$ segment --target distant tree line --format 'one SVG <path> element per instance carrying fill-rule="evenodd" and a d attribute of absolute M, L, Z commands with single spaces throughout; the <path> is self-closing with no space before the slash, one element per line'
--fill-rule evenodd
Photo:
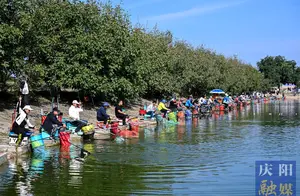
<path fill-rule="evenodd" d="M 28 77 L 30 88 L 37 89 L 44 85 L 50 88 L 73 88 L 94 96 L 102 96 L 113 101 L 120 99 L 130 99 L 143 96 L 152 97 L 161 97 L 175 93 L 183 95 L 193 94 L 202 95 L 207 93 L 214 88 L 220 88 L 233 94 L 258 90 L 267 90 L 271 84 L 291 80 L 287 74 L 275 79 L 279 73 L 267 66 L 274 66 L 268 58 L 263 60 L 258 64 L 260 72 L 249 64 L 243 62 L 235 57 L 226 57 L 203 47 L 193 47 L 186 42 L 174 39 L 171 32 L 162 32 L 157 29 L 147 30 L 139 25 L 132 25 L 127 14 L 119 5 L 114 6 L 93 1 L 39 0 L 0 0 L 0 83 L 1 89 L 5 89 L 12 73 L 18 77 L 24 74 Z M 289 66 L 295 67 L 294 63 L 284 61 L 284 68 L 280 73 L 285 73 Z"/>
<path fill-rule="evenodd" d="M 277 56 L 273 57 L 272 56 L 268 56 L 258 62 L 257 64 L 260 72 L 264 74 L 265 78 L 269 80 L 269 83 L 273 86 L 281 87 L 280 86 L 280 84 L 290 83 L 295 84 L 299 87 L 300 85 L 300 67 L 296 67 L 296 62 L 293 60 L 286 60 L 285 57 L 281 56 Z"/>

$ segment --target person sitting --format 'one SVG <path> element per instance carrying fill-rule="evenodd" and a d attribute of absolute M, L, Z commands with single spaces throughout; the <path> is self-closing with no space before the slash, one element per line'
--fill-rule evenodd
<path fill-rule="evenodd" d="M 228 108 L 228 106 L 230 102 L 228 95 L 229 94 L 225 94 L 225 98 L 224 96 L 222 103 L 224 104 L 225 108 Z"/>
<path fill-rule="evenodd" d="M 57 119 L 57 117 L 60 112 L 57 107 L 54 107 L 52 111 L 52 112 L 49 113 L 46 118 L 42 126 L 42 130 L 43 129 L 52 137 L 54 136 L 55 132 L 53 129 L 55 129 L 53 128 L 57 126 L 60 127 L 64 128 L 67 126 L 61 122 Z"/>
<path fill-rule="evenodd" d="M 177 102 L 177 109 L 178 111 L 182 111 L 185 107 L 183 103 L 184 102 L 184 98 L 182 98 L 178 101 Z"/>
<path fill-rule="evenodd" d="M 123 109 L 123 101 L 121 100 L 115 108 L 115 115 L 117 118 L 122 120 L 124 126 L 125 124 L 126 126 L 126 118 L 128 118 L 128 115 L 126 113 L 122 111 Z"/>
<path fill-rule="evenodd" d="M 104 121 L 104 124 L 107 124 L 107 122 L 110 118 L 110 116 L 108 115 L 106 111 L 109 106 L 110 105 L 106 102 L 104 102 L 102 106 L 101 106 L 97 112 L 97 120 L 100 121 Z"/>
<path fill-rule="evenodd" d="M 193 97 L 191 96 L 188 97 L 190 98 L 186 101 L 185 105 L 187 108 L 191 108 L 193 106 L 192 101 L 193 103 Z"/>
<path fill-rule="evenodd" d="M 26 136 L 26 133 L 31 132 L 29 129 L 25 128 L 26 124 L 29 128 L 35 129 L 36 130 L 35 126 L 33 126 L 30 122 L 28 118 L 29 113 L 33 110 L 29 105 L 25 105 L 23 109 L 19 109 L 19 113 L 14 122 L 12 128 L 12 132 L 18 134 L 18 138 L 16 142 L 17 145 L 19 145 Z"/>
<path fill-rule="evenodd" d="M 201 105 L 203 105 L 207 104 L 206 96 L 203 97 L 202 96 L 199 100 L 199 104 Z"/>
<path fill-rule="evenodd" d="M 77 100 L 73 100 L 71 107 L 69 109 L 69 116 L 72 121 L 70 123 L 75 126 L 76 126 L 75 132 L 79 132 L 81 129 L 83 127 L 87 125 L 87 123 L 80 120 L 80 112 L 84 111 L 83 110 L 81 107 L 81 102 L 80 104 Z"/>
<path fill-rule="evenodd" d="M 165 115 L 163 117 L 165 118 L 167 116 L 167 112 L 170 111 L 165 105 L 165 104 L 167 101 L 163 99 L 159 104 L 157 109 L 162 113 Z"/>
<path fill-rule="evenodd" d="M 169 109 L 174 112 L 178 111 L 177 110 L 177 103 L 176 98 L 172 98 L 169 105 Z"/>
<path fill-rule="evenodd" d="M 152 103 L 148 105 L 146 111 L 147 113 L 145 114 L 150 115 L 150 118 L 153 118 L 155 113 L 156 107 L 156 101 L 152 101 Z"/>

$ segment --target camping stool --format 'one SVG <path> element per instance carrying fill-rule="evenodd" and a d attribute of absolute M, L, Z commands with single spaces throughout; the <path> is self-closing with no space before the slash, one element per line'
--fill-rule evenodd
<path fill-rule="evenodd" d="M 145 114 L 144 116 L 144 120 L 148 119 L 146 118 L 151 118 L 151 115 L 149 115 Z"/>
<path fill-rule="evenodd" d="M 16 145 L 16 143 L 18 139 L 18 137 L 19 135 L 11 131 L 10 130 L 9 137 L 9 145 L 11 146 Z M 26 136 L 27 137 L 24 137 L 21 143 L 21 146 L 24 146 L 29 144 L 29 140 L 28 138 L 30 137 L 31 133 L 27 133 Z"/>

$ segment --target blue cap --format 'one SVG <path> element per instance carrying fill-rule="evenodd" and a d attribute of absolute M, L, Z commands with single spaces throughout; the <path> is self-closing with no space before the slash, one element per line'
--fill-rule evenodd
<path fill-rule="evenodd" d="M 168 102 L 164 99 L 161 101 L 164 103 Z"/>
<path fill-rule="evenodd" d="M 105 106 L 109 106 L 110 105 L 106 102 L 103 103 L 104 108 Z"/>

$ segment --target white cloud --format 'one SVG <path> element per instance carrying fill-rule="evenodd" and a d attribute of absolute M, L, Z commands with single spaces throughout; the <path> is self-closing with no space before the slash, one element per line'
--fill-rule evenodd
<path fill-rule="evenodd" d="M 195 7 L 190 9 L 177 12 L 169 13 L 164 14 L 150 17 L 145 18 L 142 20 L 156 21 L 171 20 L 188 17 L 207 13 L 233 6 L 239 5 L 247 1 L 248 0 L 243 0 L 245 1 L 241 1 L 226 3 L 222 3 L 211 5 L 203 6 L 199 7 Z"/>

